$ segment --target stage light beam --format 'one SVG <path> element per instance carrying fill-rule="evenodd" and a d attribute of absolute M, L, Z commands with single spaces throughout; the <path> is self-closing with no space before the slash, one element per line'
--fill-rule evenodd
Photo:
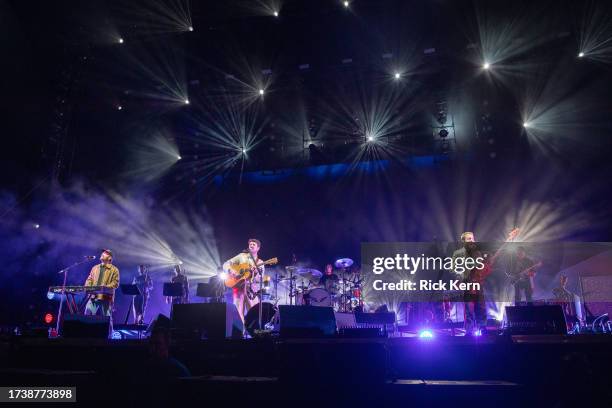
<path fill-rule="evenodd" d="M 185 98 L 184 103 L 188 105 L 189 103 L 190 105 L 190 102 L 187 98 L 186 100 Z"/>
<path fill-rule="evenodd" d="M 280 16 L 279 15 L 278 11 L 274 11 L 273 15 L 276 17 Z"/>
<path fill-rule="evenodd" d="M 583 58 L 585 54 L 582 52 L 581 51 L 578 55 L 579 58 Z"/>
<path fill-rule="evenodd" d="M 398 72 L 397 71 L 394 75 L 394 77 L 397 81 L 398 80 L 401 78 L 401 74 Z"/>
<path fill-rule="evenodd" d="M 193 32 L 194 30 L 195 29 L 191 26 L 189 26 L 188 29 L 188 31 Z"/>
<path fill-rule="evenodd" d="M 343 4 L 345 8 L 348 8 L 350 4 L 349 1 L 344 1 Z"/>
<path fill-rule="evenodd" d="M 483 69 L 486 70 L 488 70 L 490 68 L 490 64 L 487 62 L 486 61 L 483 65 Z"/>
<path fill-rule="evenodd" d="M 123 38 L 119 38 L 118 41 L 119 44 L 123 44 L 124 43 L 124 39 Z"/>
<path fill-rule="evenodd" d="M 259 95 L 263 96 L 265 92 L 264 89 L 259 89 Z"/>

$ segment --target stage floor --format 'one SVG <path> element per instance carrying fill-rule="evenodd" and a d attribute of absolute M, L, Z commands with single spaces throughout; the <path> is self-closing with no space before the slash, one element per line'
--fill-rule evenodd
<path fill-rule="evenodd" d="M 148 390 L 142 398 L 147 399 L 159 392 L 151 389 L 151 384 L 159 383 L 165 391 L 159 398 L 193 399 L 209 393 L 231 396 L 232 401 L 252 402 L 253 398 L 274 401 L 278 398 L 293 398 L 315 404 L 325 401 L 343 406 L 352 401 L 353 406 L 377 405 L 382 401 L 390 404 L 407 399 L 424 404 L 428 402 L 462 404 L 477 395 L 480 401 L 502 400 L 497 406 L 532 406 L 552 406 L 543 402 L 554 400 L 560 389 L 573 394 L 606 396 L 612 387 L 609 371 L 612 361 L 612 335 L 574 335 L 570 336 L 503 336 L 369 339 L 271 339 L 172 341 L 171 355 L 187 367 L 191 375 L 187 378 L 170 378 L 162 372 L 146 371 L 149 349 L 149 340 L 98 340 L 34 338 L 14 337 L 0 342 L 0 385 L 71 385 L 80 387 L 83 400 L 95 402 L 97 385 L 103 383 L 137 405 L 140 401 L 133 390 Z M 104 395 L 111 402 L 117 400 Z"/>

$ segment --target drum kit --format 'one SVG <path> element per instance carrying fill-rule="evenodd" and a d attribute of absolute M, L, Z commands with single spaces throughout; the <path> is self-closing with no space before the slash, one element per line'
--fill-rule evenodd
<path fill-rule="evenodd" d="M 353 268 L 354 261 L 349 258 L 342 258 L 334 261 L 335 271 L 331 270 L 324 274 L 319 270 L 307 267 L 289 266 L 285 267 L 285 273 L 275 272 L 272 277 L 266 276 L 262 282 L 254 280 L 251 286 L 252 299 L 261 298 L 262 330 L 273 331 L 278 327 L 278 305 L 283 297 L 278 294 L 284 291 L 287 299 L 286 303 L 290 305 L 303 305 L 321 307 L 333 307 L 335 312 L 349 312 L 362 311 L 363 303 L 361 286 L 362 280 L 358 270 Z M 255 304 L 245 315 L 245 329 L 253 337 L 259 328 L 259 304 Z"/>

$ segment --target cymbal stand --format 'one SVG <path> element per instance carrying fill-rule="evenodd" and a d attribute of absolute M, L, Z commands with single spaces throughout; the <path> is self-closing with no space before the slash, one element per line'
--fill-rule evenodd
<path fill-rule="evenodd" d="M 293 268 L 287 268 L 289 271 L 289 304 L 293 306 L 294 298 L 296 295 L 294 289 Z"/>

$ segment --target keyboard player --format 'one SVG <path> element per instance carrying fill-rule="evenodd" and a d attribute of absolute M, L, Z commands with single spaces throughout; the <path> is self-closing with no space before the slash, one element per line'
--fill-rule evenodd
<path fill-rule="evenodd" d="M 85 286 L 102 286 L 115 289 L 119 286 L 119 271 L 117 267 L 112 264 L 113 256 L 111 250 L 106 249 L 101 253 L 100 260 L 100 264 L 93 266 L 84 285 Z M 114 294 L 97 294 L 90 297 L 85 307 L 85 315 L 92 315 L 101 314 L 105 316 L 111 316 Z"/>

